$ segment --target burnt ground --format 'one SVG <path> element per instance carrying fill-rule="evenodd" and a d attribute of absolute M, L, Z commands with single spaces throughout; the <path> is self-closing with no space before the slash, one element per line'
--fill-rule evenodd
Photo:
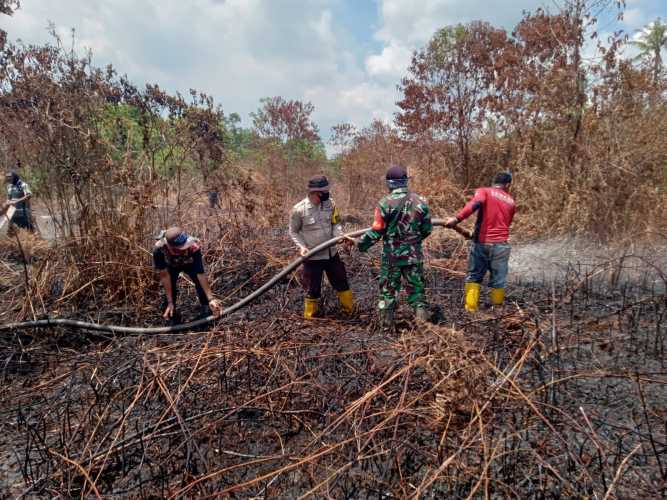
<path fill-rule="evenodd" d="M 437 324 L 414 326 L 408 308 L 401 307 L 397 332 L 384 333 L 375 328 L 374 311 L 378 256 L 346 258 L 360 310 L 352 319 L 338 319 L 335 295 L 327 287 L 323 318 L 308 323 L 301 319 L 302 295 L 295 276 L 276 287 L 255 304 L 217 323 L 211 331 L 172 335 L 118 337 L 63 330 L 3 333 L 0 342 L 3 381 L 0 396 L 0 486 L 7 497 L 98 496 L 112 497 L 226 496 L 292 498 L 304 495 L 339 498 L 419 496 L 457 498 L 471 495 L 524 498 L 599 497 L 664 497 L 667 474 L 667 370 L 665 366 L 666 296 L 641 282 L 599 280 L 596 271 L 575 268 L 557 279 L 516 279 L 508 291 L 508 303 L 502 311 L 483 310 L 473 318 L 461 310 L 463 258 L 452 251 L 432 252 L 427 292 L 439 309 Z M 286 245 L 275 244 L 277 259 L 248 254 L 240 267 L 212 266 L 217 294 L 235 299 L 257 288 L 287 260 Z M 108 320 L 131 321 L 124 311 L 109 312 Z M 142 318 L 144 324 L 158 323 L 157 310 Z M 92 310 L 80 310 L 80 317 L 94 318 Z M 194 305 L 193 290 L 188 290 L 186 304 Z"/>

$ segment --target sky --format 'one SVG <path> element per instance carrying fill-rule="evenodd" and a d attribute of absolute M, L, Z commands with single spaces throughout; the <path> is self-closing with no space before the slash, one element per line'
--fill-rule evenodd
<path fill-rule="evenodd" d="M 447 25 L 482 20 L 509 30 L 520 20 L 523 11 L 542 7 L 555 11 L 560 0 L 140 0 L 22 0 L 22 8 L 11 17 L 0 16 L 0 27 L 8 32 L 10 39 L 34 44 L 49 41 L 47 26 L 52 22 L 61 37 L 69 43 L 72 29 L 76 32 L 77 51 L 92 50 L 94 64 L 101 66 L 111 63 L 119 73 L 128 75 L 135 84 L 156 83 L 167 90 L 186 93 L 191 87 L 212 95 L 227 114 L 235 112 L 242 116 L 244 126 L 250 126 L 249 112 L 257 110 L 261 97 L 275 96 L 312 102 L 315 107 L 314 118 L 326 142 L 333 124 L 348 122 L 362 128 L 374 119 L 392 120 L 399 94 L 396 87 L 406 72 L 412 52 L 425 44 L 437 29 Z M 626 0 L 627 6 L 623 20 L 618 24 L 611 20 L 601 20 L 601 32 L 622 28 L 631 36 L 658 16 L 667 19 L 667 0 Z"/>

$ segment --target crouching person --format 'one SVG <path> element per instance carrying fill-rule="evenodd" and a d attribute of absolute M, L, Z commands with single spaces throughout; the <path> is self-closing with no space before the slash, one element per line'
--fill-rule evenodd
<path fill-rule="evenodd" d="M 416 320 L 426 321 L 430 319 L 430 315 L 424 289 L 422 241 L 431 234 L 433 228 L 429 208 L 425 200 L 417 194 L 408 191 L 408 178 L 406 168 L 399 166 L 393 166 L 386 172 L 386 182 L 390 193 L 381 200 L 376 208 L 372 226 L 359 240 L 357 246 L 360 252 L 365 252 L 380 239 L 384 241 L 379 281 L 380 297 L 378 305 L 382 327 L 386 329 L 392 329 L 394 324 L 394 313 L 401 287 L 401 280 L 405 282 L 409 303 L 415 311 Z"/>
<path fill-rule="evenodd" d="M 308 196 L 293 207 L 289 221 L 289 235 L 298 248 L 301 256 L 305 255 L 316 246 L 328 240 L 343 234 L 338 211 L 330 196 L 328 179 L 324 176 L 317 176 L 310 179 L 307 184 Z M 303 264 L 303 278 L 306 294 L 304 305 L 304 318 L 311 319 L 318 313 L 323 273 L 326 273 L 328 280 L 337 293 L 343 312 L 348 315 L 352 314 L 354 309 L 353 295 L 350 289 L 345 266 L 334 246 L 310 256 Z"/>
<path fill-rule="evenodd" d="M 179 324 L 181 320 L 181 315 L 175 308 L 178 287 L 177 281 L 180 274 L 184 273 L 193 281 L 200 304 L 200 318 L 207 317 L 213 313 L 216 317 L 220 315 L 221 309 L 219 302 L 214 297 L 205 273 L 201 248 L 198 240 L 190 236 L 178 227 L 171 227 L 164 232 L 156 244 L 153 253 L 154 267 L 159 271 L 160 279 L 165 291 L 166 306 L 163 316 L 166 320 L 170 320 L 172 324 Z"/>

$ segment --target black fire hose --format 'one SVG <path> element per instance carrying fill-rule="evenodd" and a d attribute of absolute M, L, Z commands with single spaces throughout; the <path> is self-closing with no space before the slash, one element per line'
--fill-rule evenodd
<path fill-rule="evenodd" d="M 212 315 L 193 321 L 175 326 L 153 327 L 131 327 L 99 324 L 68 319 L 48 319 L 11 323 L 0 325 L 0 331 L 30 328 L 36 328 L 62 326 L 93 331 L 98 331 L 112 333 L 135 334 L 150 334 L 173 333 L 181 332 L 205 325 L 234 312 L 244 307 L 276 285 L 279 281 L 301 265 L 306 260 L 311 256 L 338 243 L 347 238 L 352 238 L 360 236 L 368 230 L 363 229 L 348 233 L 342 236 L 336 237 L 324 242 L 310 250 L 307 254 L 293 261 L 272 278 L 259 288 L 239 301 L 222 311 L 219 317 Z M 468 239 L 470 233 L 463 229 L 456 227 L 454 229 Z M 441 219 L 433 219 L 433 226 L 444 226 L 445 222 Z"/>

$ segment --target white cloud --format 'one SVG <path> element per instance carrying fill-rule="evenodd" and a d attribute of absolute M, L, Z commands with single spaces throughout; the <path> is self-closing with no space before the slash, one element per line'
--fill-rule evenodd
<path fill-rule="evenodd" d="M 369 55 L 366 59 L 366 66 L 370 76 L 404 75 L 413 51 L 423 46 L 433 35 L 436 30 L 445 26 L 477 20 L 482 20 L 511 29 L 520 18 L 523 10 L 534 10 L 543 4 L 543 0 L 497 0 L 493 2 L 493 9 L 489 9 L 489 0 L 421 0 L 417 6 L 413 0 L 379 0 L 379 7 L 381 25 L 374 35 L 383 45 L 379 53 Z"/>
<path fill-rule="evenodd" d="M 335 43 L 335 37 L 332 24 L 332 15 L 330 10 L 324 10 L 318 19 L 309 23 L 311 27 L 319 38 L 321 40 L 329 44 Z"/>
<path fill-rule="evenodd" d="M 381 43 L 380 51 L 368 55 L 365 59 L 365 67 L 370 84 L 359 86 L 349 90 L 349 98 L 364 95 L 366 99 L 377 103 L 381 108 L 374 108 L 377 115 L 392 118 L 397 109 L 394 103 L 400 97 L 395 87 L 406 74 L 413 52 L 426 44 L 436 31 L 445 26 L 477 20 L 483 20 L 495 25 L 511 29 L 521 17 L 523 10 L 534 10 L 543 4 L 542 0 L 495 0 L 490 10 L 488 0 L 421 0 L 417 3 L 412 0 L 379 0 L 380 25 L 373 37 Z"/>
<path fill-rule="evenodd" d="M 50 40 L 45 28 L 51 20 L 65 44 L 69 44 L 70 27 L 76 27 L 78 47 L 92 49 L 95 63 L 102 66 L 110 62 L 122 73 L 127 73 L 136 83 L 155 82 L 168 89 L 186 91 L 192 87 L 213 94 L 228 112 L 237 111 L 245 116 L 256 108 L 261 97 L 279 95 L 291 98 L 303 98 L 310 88 L 327 83 L 340 86 L 355 85 L 364 78 L 363 69 L 352 54 L 351 49 L 337 34 L 334 17 L 330 8 L 338 0 L 317 0 L 306 3 L 294 0 L 275 2 L 271 0 L 228 0 L 221 2 L 198 0 L 190 2 L 155 0 L 118 0 L 111 2 L 33 0 L 24 4 L 14 17 L 0 19 L 1 25 L 8 30 L 11 38 L 20 38 L 29 43 L 43 43 Z M 331 124 L 343 120 L 343 116 L 323 116 L 318 110 L 318 115 Z M 320 103 L 315 102 L 316 109 L 321 109 Z"/>
<path fill-rule="evenodd" d="M 136 83 L 155 82 L 170 91 L 196 88 L 214 96 L 227 112 L 237 112 L 244 118 L 257 107 L 261 97 L 280 95 L 290 99 L 311 100 L 315 106 L 315 117 L 325 138 L 334 124 L 347 121 L 363 127 L 375 118 L 392 120 L 398 97 L 396 86 L 405 74 L 413 51 L 426 43 L 436 29 L 448 25 L 481 19 L 510 30 L 521 17 L 522 9 L 534 10 L 545 2 L 540 0 L 376 0 L 378 19 L 374 33 L 350 33 L 339 15 L 342 6 L 354 11 L 357 0 L 125 0 L 105 1 L 75 0 L 30 0 L 12 17 L 0 16 L 0 27 L 8 31 L 11 39 L 19 37 L 30 43 L 48 42 L 47 23 L 52 21 L 68 46 L 70 27 L 76 28 L 78 46 L 92 49 L 95 64 L 103 66 L 110 63 Z M 639 3 L 652 0 L 637 0 L 633 8 L 644 10 Z M 629 17 L 642 15 L 633 11 Z"/>
<path fill-rule="evenodd" d="M 479 20 L 487 21 L 493 24 L 511 29 L 520 18 L 523 10 L 534 10 L 546 4 L 545 0 L 496 0 L 492 2 L 485 0 L 421 0 L 417 6 L 413 0 L 381 0 L 380 9 L 383 24 L 376 34 L 377 38 L 388 43 L 399 42 L 407 46 L 413 47 L 420 46 L 430 39 L 433 33 L 443 26 Z"/>
<path fill-rule="evenodd" d="M 394 85 L 400 81 L 400 77 L 406 74 L 411 54 L 417 49 L 424 46 L 436 31 L 444 26 L 470 22 L 477 20 L 485 21 L 495 26 L 504 28 L 510 32 L 520 20 L 524 11 L 535 11 L 540 7 L 548 11 L 557 11 L 557 3 L 545 0 L 421 0 L 417 3 L 412 0 L 378 0 L 381 25 L 374 35 L 381 43 L 381 47 L 377 52 L 366 57 L 366 69 L 369 77 L 378 81 L 387 81 L 392 78 Z M 626 12 L 625 25 L 641 25 L 646 9 L 646 3 L 662 2 L 666 0 L 631 0 L 633 7 Z M 588 41 L 585 51 L 591 60 L 599 56 L 596 46 L 597 41 Z M 614 24 L 616 12 L 612 10 L 608 13 L 612 21 L 609 25 Z M 600 35 L 605 37 L 610 34 L 606 32 Z"/>
<path fill-rule="evenodd" d="M 413 50 L 395 40 L 390 40 L 388 45 L 385 46 L 380 53 L 371 55 L 366 58 L 366 69 L 371 77 L 386 78 L 391 78 L 394 82 L 398 81 L 404 73 L 410 62 Z"/>
<path fill-rule="evenodd" d="M 372 82 L 364 65 L 364 55 L 350 41 L 333 13 L 340 0 L 317 0 L 306 2 L 295 0 L 227 0 L 223 1 L 199 0 L 188 2 L 173 0 L 117 0 L 113 2 L 91 2 L 87 0 L 69 0 L 56 3 L 49 0 L 32 0 L 12 17 L 0 20 L 1 25 L 9 31 L 11 39 L 19 37 L 30 43 L 43 43 L 50 40 L 45 28 L 51 20 L 64 42 L 68 45 L 70 28 L 75 27 L 79 49 L 92 49 L 94 62 L 99 65 L 113 64 L 119 72 L 128 74 L 134 83 L 155 82 L 170 91 L 196 88 L 214 96 L 227 112 L 238 112 L 249 124 L 248 114 L 256 109 L 261 97 L 279 95 L 291 99 L 311 100 L 315 106 L 315 117 L 326 141 L 331 126 L 349 120 L 361 126 L 378 117 L 390 120 L 395 96 L 395 81 L 380 83 Z"/>

